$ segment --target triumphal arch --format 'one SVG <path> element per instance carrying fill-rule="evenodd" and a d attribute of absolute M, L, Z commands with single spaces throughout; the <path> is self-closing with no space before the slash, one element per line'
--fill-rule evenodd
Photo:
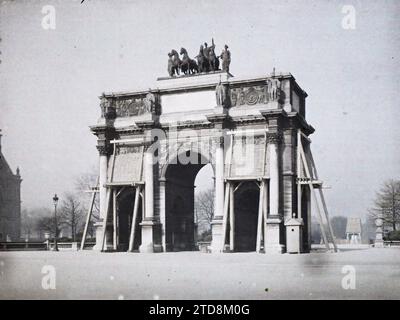
<path fill-rule="evenodd" d="M 232 76 L 226 67 L 222 70 L 179 75 L 170 72 L 170 76 L 157 79 L 152 88 L 137 91 L 104 93 L 100 98 L 101 117 L 91 130 L 97 137 L 97 148 L 99 152 L 100 172 L 99 176 L 100 220 L 97 224 L 95 249 L 148 252 L 191 250 L 196 249 L 194 210 L 194 183 L 196 175 L 203 166 L 212 164 L 215 199 L 210 252 L 258 251 L 282 253 L 286 251 L 286 221 L 296 219 L 301 227 L 301 251 L 308 251 L 310 247 L 310 192 L 305 186 L 311 182 L 300 178 L 298 151 L 300 145 L 307 150 L 308 137 L 314 130 L 306 121 L 305 101 L 307 96 L 291 74 L 274 72 L 259 77 L 239 78 Z"/>

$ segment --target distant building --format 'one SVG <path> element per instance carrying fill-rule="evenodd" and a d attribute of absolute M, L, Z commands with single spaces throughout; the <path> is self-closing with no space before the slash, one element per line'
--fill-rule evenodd
<path fill-rule="evenodd" d="M 347 219 L 346 232 L 346 238 L 348 242 L 348 243 L 357 244 L 361 243 L 361 230 L 362 232 L 361 223 L 361 219 L 359 218 L 349 218 Z"/>
<path fill-rule="evenodd" d="M 1 149 L 1 129 L 0 131 L 0 241 L 15 241 L 20 239 L 21 215 L 20 187 L 22 179 L 21 180 L 19 169 L 16 170 L 16 174 L 13 173 L 4 156 Z"/>

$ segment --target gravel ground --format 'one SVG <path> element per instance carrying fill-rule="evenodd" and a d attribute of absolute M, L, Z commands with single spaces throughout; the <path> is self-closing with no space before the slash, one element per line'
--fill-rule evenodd
<path fill-rule="evenodd" d="M 372 248 L 360 250 L 344 250 L 338 253 L 314 253 L 298 255 L 268 255 L 252 253 L 209 254 L 197 252 L 164 253 L 152 254 L 126 253 L 102 253 L 90 251 L 78 252 L 0 252 L 0 299 L 199 299 L 385 299 L 400 299 L 400 249 L 392 248 Z M 355 289 L 344 289 L 341 283 L 349 277 L 355 271 Z M 47 289 L 52 270 L 56 273 L 55 281 L 56 289 Z"/>

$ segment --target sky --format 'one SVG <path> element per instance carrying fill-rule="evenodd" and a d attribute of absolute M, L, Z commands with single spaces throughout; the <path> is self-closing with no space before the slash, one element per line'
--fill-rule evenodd
<path fill-rule="evenodd" d="M 12 169 L 20 166 L 22 178 L 22 205 L 26 208 L 51 206 L 54 192 L 61 194 L 73 189 L 76 178 L 96 167 L 98 156 L 95 137 L 90 133 L 89 126 L 95 124 L 100 114 L 98 97 L 102 92 L 132 90 L 149 87 L 157 77 L 167 76 L 167 53 L 173 48 L 185 47 L 191 57 L 195 56 L 201 43 L 215 40 L 217 53 L 227 43 L 232 54 L 231 73 L 236 76 L 257 76 L 269 74 L 275 66 L 277 72 L 290 72 L 309 96 L 306 102 L 307 121 L 317 130 L 312 136 L 312 150 L 321 179 L 330 187 L 325 193 L 331 215 L 364 216 L 382 182 L 391 178 L 400 179 L 400 114 L 398 110 L 400 33 L 400 1 L 324 1 L 300 0 L 244 1 L 170 1 L 86 0 L 82 5 L 79 0 L 41 1 L 0 1 L 0 128 L 2 132 L 2 150 Z M 42 28 L 43 6 L 54 6 L 56 19 L 55 29 Z M 349 15 L 343 6 L 353 6 L 355 15 L 354 29 L 343 28 L 343 20 Z M 209 180 L 198 183 L 205 185 Z"/>

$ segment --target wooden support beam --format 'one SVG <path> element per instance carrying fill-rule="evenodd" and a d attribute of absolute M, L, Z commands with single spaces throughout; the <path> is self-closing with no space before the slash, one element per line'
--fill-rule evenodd
<path fill-rule="evenodd" d="M 222 253 L 224 250 L 226 240 L 227 226 L 227 222 L 229 206 L 229 199 L 230 191 L 229 193 L 230 187 L 230 182 L 226 182 L 225 189 L 225 194 L 224 192 L 225 197 L 224 202 L 223 221 L 222 226 Z"/>
<path fill-rule="evenodd" d="M 325 245 L 328 250 L 330 250 L 328 239 L 327 239 L 324 226 L 324 222 L 323 222 L 317 199 L 317 196 L 315 195 L 315 191 L 311 181 L 310 170 L 309 172 L 307 161 L 305 156 L 303 148 L 301 146 L 300 150 L 300 154 L 303 162 L 304 169 L 306 172 L 307 177 L 309 177 L 310 179 L 309 185 L 310 189 L 310 193 L 311 193 L 317 209 L 318 216 L 320 224 L 322 236 L 324 240 Z"/>
<path fill-rule="evenodd" d="M 297 149 L 296 153 L 297 171 L 297 216 L 298 218 L 302 218 L 302 187 L 300 183 L 299 182 L 300 180 L 303 176 L 303 172 L 301 164 L 300 148 L 302 147 L 302 143 L 301 138 L 300 129 L 298 129 L 297 134 Z"/>
<path fill-rule="evenodd" d="M 239 184 L 234 188 L 233 192 L 236 192 L 240 187 L 243 183 L 243 181 L 239 182 Z"/>
<path fill-rule="evenodd" d="M 334 252 L 337 252 L 337 247 L 336 242 L 334 236 L 333 230 L 330 222 L 329 215 L 327 207 L 322 189 L 322 188 L 319 188 L 318 190 L 319 192 L 321 201 L 325 215 L 327 221 L 328 227 L 332 241 L 333 246 L 334 248 Z M 313 168 L 315 173 L 316 179 L 318 179 L 318 174 L 316 166 L 312 155 L 310 151 L 308 152 L 308 156 L 310 160 L 310 162 Z M 322 187 L 322 183 L 321 182 L 321 187 Z"/>
<path fill-rule="evenodd" d="M 121 193 L 126 189 L 126 186 L 124 186 L 121 188 L 120 189 L 117 193 L 117 195 L 116 193 L 117 199 Z"/>
<path fill-rule="evenodd" d="M 257 232 L 256 248 L 256 252 L 259 253 L 261 252 L 261 244 L 263 225 L 263 210 L 264 204 L 263 206 L 264 199 L 263 194 L 264 196 L 264 187 L 265 183 L 263 179 L 260 184 L 259 203 L 258 213 Z"/>
<path fill-rule="evenodd" d="M 137 144 L 138 145 L 142 145 L 143 143 L 143 139 L 122 139 L 118 140 L 114 139 L 115 140 L 111 140 L 110 143 L 115 145 L 116 144 L 126 144 L 133 145 Z"/>
<path fill-rule="evenodd" d="M 101 250 L 103 251 L 104 249 L 106 237 L 107 222 L 109 213 L 110 199 L 111 195 L 111 191 L 109 188 L 107 191 L 106 204 L 107 202 L 106 213 L 103 223 L 102 237 L 102 241 Z M 109 181 L 111 184 L 113 181 L 114 167 L 115 163 L 116 153 L 116 144 L 114 144 L 112 160 Z"/>
<path fill-rule="evenodd" d="M 234 247 L 235 229 L 235 222 L 234 203 L 234 186 L 235 185 L 231 184 L 229 194 L 229 206 L 230 234 L 230 251 L 232 252 L 234 251 Z"/>
<path fill-rule="evenodd" d="M 117 250 L 117 193 L 115 189 L 114 188 L 112 197 L 113 207 L 113 246 L 113 250 Z"/>
<path fill-rule="evenodd" d="M 93 210 L 94 205 L 96 196 L 96 193 L 94 192 L 93 191 L 92 195 L 89 208 L 87 214 L 84 230 L 81 242 L 80 250 L 83 250 L 85 245 L 87 233 L 91 217 Z M 97 178 L 97 180 L 96 184 L 98 184 L 99 178 Z"/>
<path fill-rule="evenodd" d="M 263 237 L 264 243 L 264 251 L 265 249 L 266 244 L 267 228 L 267 214 L 269 198 L 267 183 L 267 182 L 265 179 L 264 182 L 263 203 L 263 211 L 262 209 L 263 215 L 263 223 L 264 239 Z"/>
<path fill-rule="evenodd" d="M 298 180 L 297 183 L 299 185 L 309 185 L 310 180 L 314 188 L 321 188 L 323 183 L 321 180 L 307 179 L 300 179 L 302 180 Z"/>
<path fill-rule="evenodd" d="M 108 182 L 104 185 L 109 188 L 113 187 L 117 187 L 126 186 L 135 187 L 139 185 L 142 185 L 146 182 L 142 181 L 126 181 L 124 182 L 121 181 L 117 182 Z"/>
<path fill-rule="evenodd" d="M 135 234 L 136 224 L 138 213 L 139 203 L 140 187 L 136 187 L 135 191 L 134 206 L 132 219 L 131 226 L 129 242 L 129 246 L 128 251 L 131 252 L 133 251 L 134 245 Z M 144 207 L 142 204 L 142 208 Z"/>
<path fill-rule="evenodd" d="M 259 181 L 271 178 L 268 176 L 261 176 L 263 177 L 257 176 L 241 176 L 239 177 L 228 177 L 223 180 L 228 181 Z"/>
<path fill-rule="evenodd" d="M 228 165 L 228 170 L 227 177 L 228 179 L 231 175 L 232 165 L 233 154 L 234 140 L 234 135 L 231 136 L 231 137 L 229 149 L 227 153 L 228 153 L 228 160 L 229 158 Z M 224 170 L 225 172 L 225 169 Z"/>
<path fill-rule="evenodd" d="M 102 235 L 102 241 L 101 250 L 103 251 L 105 246 L 106 238 L 106 232 L 108 217 L 110 209 L 109 207 L 110 207 L 111 190 L 109 190 L 107 191 L 106 202 L 107 205 L 106 210 L 106 216 L 104 217 Z"/>
<path fill-rule="evenodd" d="M 328 226 L 328 227 L 332 241 L 333 246 L 334 248 L 334 252 L 337 252 L 337 247 L 336 242 L 334 236 L 333 230 L 330 221 L 328 211 L 324 197 L 323 193 L 321 189 L 318 189 L 319 191 L 322 204 L 325 214 Z"/>
<path fill-rule="evenodd" d="M 140 181 L 142 181 L 143 172 L 143 168 L 144 154 L 144 146 L 142 146 L 141 149 L 141 161 L 139 163 L 140 166 L 138 172 L 139 172 L 138 174 L 139 176 L 137 180 Z"/>
<path fill-rule="evenodd" d="M 311 177 L 306 158 L 302 146 L 300 148 L 300 152 L 304 169 L 305 169 L 306 175 L 310 179 L 309 184 L 310 192 L 313 196 L 313 200 L 317 209 L 318 219 L 319 217 L 321 231 L 324 241 L 325 245 L 328 250 L 330 250 L 329 242 L 328 242 L 325 230 L 321 213 L 317 199 L 313 185 L 311 181 Z"/>

